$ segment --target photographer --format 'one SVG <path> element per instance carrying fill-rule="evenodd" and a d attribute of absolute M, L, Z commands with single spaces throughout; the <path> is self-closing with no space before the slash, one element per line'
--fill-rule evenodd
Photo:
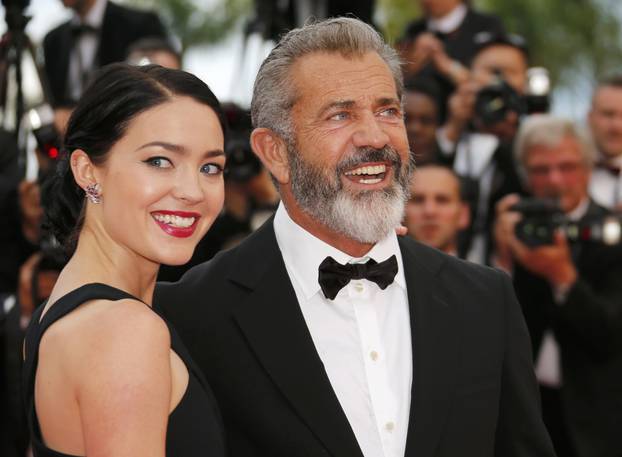
<path fill-rule="evenodd" d="M 467 259 L 479 263 L 488 263 L 491 247 L 491 230 L 494 213 L 494 204 L 507 193 L 521 192 L 521 184 L 512 159 L 512 144 L 521 116 L 525 113 L 524 92 L 527 82 L 528 55 L 524 40 L 517 35 L 495 34 L 484 33 L 477 36 L 478 50 L 472 62 L 469 80 L 459 86 L 456 92 L 449 99 L 449 118 L 436 134 L 443 162 L 450 164 L 459 176 L 465 178 L 465 197 L 470 203 L 473 222 L 467 237 Z"/>
<path fill-rule="evenodd" d="M 536 374 L 541 386 L 543 415 L 559 456 L 574 457 L 618 457 L 622 444 L 619 426 L 622 421 L 622 309 L 622 251 L 620 244 L 609 246 L 594 240 L 595 226 L 602 225 L 607 210 L 595 204 L 588 196 L 588 186 L 594 155 L 592 146 L 571 122 L 546 115 L 536 115 L 526 120 L 517 135 L 515 154 L 528 188 L 535 199 L 556 199 L 559 210 L 533 212 L 534 205 L 521 200 L 515 195 L 510 195 L 498 202 L 495 232 L 497 263 L 513 274 L 515 288 L 531 334 Z M 531 235 L 548 232 L 540 229 L 530 232 L 524 222 L 527 218 L 537 227 L 557 226 L 550 239 L 539 239 Z M 561 230 L 573 224 L 580 228 L 575 231 Z"/>
<path fill-rule="evenodd" d="M 478 48 L 473 38 L 480 32 L 490 32 L 494 34 L 504 34 L 504 27 L 499 17 L 472 9 L 469 1 L 461 0 L 418 0 L 425 16 L 408 24 L 402 37 L 397 44 L 397 48 L 403 60 L 405 77 L 420 76 L 434 79 L 441 89 L 441 119 L 445 118 L 445 106 L 448 98 L 456 86 L 468 79 L 468 68 Z"/>
<path fill-rule="evenodd" d="M 156 13 L 137 10 L 120 5 L 108 0 L 62 0 L 63 5 L 72 10 L 73 15 L 71 19 L 50 31 L 44 38 L 43 47 L 46 74 L 52 97 L 52 102 L 55 108 L 74 105 L 87 85 L 94 70 L 112 62 L 119 62 L 124 60 L 131 45 L 140 39 L 148 37 L 166 38 L 166 31 Z"/>

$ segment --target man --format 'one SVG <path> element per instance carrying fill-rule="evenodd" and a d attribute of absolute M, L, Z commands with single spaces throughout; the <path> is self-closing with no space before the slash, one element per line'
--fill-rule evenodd
<path fill-rule="evenodd" d="M 522 98 L 526 84 L 528 63 L 525 42 L 520 36 L 503 34 L 499 35 L 482 34 L 478 37 L 479 49 L 472 62 L 469 80 L 458 88 L 449 101 L 449 117 L 437 135 L 441 155 L 466 182 L 465 198 L 470 202 L 473 222 L 466 240 L 468 260 L 478 263 L 489 264 L 492 246 L 492 229 L 495 203 L 508 193 L 521 192 L 521 184 L 512 156 L 512 144 L 524 107 Z"/>
<path fill-rule="evenodd" d="M 590 186 L 590 193 L 596 202 L 608 208 L 622 209 L 622 177 L 620 171 L 622 167 L 622 75 L 616 75 L 599 82 L 592 99 L 592 106 L 588 116 L 589 123 L 592 135 L 597 147 L 599 155 L 597 165 L 593 171 Z"/>
<path fill-rule="evenodd" d="M 166 38 L 165 29 L 155 13 L 139 11 L 118 5 L 108 0 L 62 0 L 65 7 L 74 10 L 72 18 L 49 32 L 44 38 L 43 45 L 45 69 L 54 107 L 73 106 L 78 100 L 89 80 L 90 76 L 95 69 L 110 63 L 125 60 L 129 46 L 140 38 L 151 37 Z"/>
<path fill-rule="evenodd" d="M 440 160 L 436 134 L 440 120 L 439 108 L 438 104 L 440 95 L 438 87 L 433 80 L 421 78 L 414 78 L 405 82 L 404 94 L 403 98 L 405 123 L 409 145 L 418 166 L 430 163 L 435 163 Z"/>
<path fill-rule="evenodd" d="M 445 119 L 445 106 L 448 97 L 457 85 L 461 84 L 468 76 L 468 68 L 478 47 L 473 37 L 482 32 L 488 32 L 495 35 L 504 33 L 504 28 L 500 19 L 493 15 L 479 12 L 468 6 L 469 2 L 462 0 L 419 0 L 424 17 L 410 23 L 398 45 L 404 64 L 404 71 L 407 76 L 417 75 L 435 78 L 441 89 L 441 119 Z"/>
<path fill-rule="evenodd" d="M 461 230 L 465 229 L 469 223 L 469 209 L 467 203 L 462 199 L 460 178 L 449 168 L 437 165 L 426 165 L 418 168 L 413 177 L 411 187 L 411 197 L 406 206 L 405 223 L 409 235 L 420 242 L 454 256 L 458 255 L 458 238 Z"/>
<path fill-rule="evenodd" d="M 170 41 L 159 38 L 145 38 L 137 41 L 129 48 L 127 55 L 126 62 L 136 65 L 156 64 L 167 68 L 176 69 L 182 69 L 182 56 L 175 48 Z"/>
<path fill-rule="evenodd" d="M 571 242 L 558 230 L 550 240 L 543 239 L 538 247 L 524 242 L 534 230 L 517 230 L 517 223 L 524 216 L 512 210 L 520 199 L 512 194 L 499 202 L 495 233 L 497 244 L 497 261 L 499 265 L 513 272 L 515 288 L 531 333 L 536 371 L 541 387 L 544 418 L 559 456 L 574 457 L 617 457 L 622 447 L 622 438 L 619 427 L 622 420 L 622 392 L 619 387 L 622 382 L 622 298 L 622 253 L 619 245 L 612 247 L 584 239 Z M 528 188 L 534 197 L 541 199 L 555 199 L 566 218 L 580 225 L 601 221 L 608 212 L 588 198 L 588 185 L 594 153 L 590 144 L 571 122 L 546 115 L 536 115 L 524 122 L 516 140 L 517 161 L 524 172 Z M 544 215 L 544 224 L 554 217 Z"/>
<path fill-rule="evenodd" d="M 237 247 L 188 272 L 178 284 L 159 286 L 156 298 L 170 316 L 211 385 L 221 406 L 231 455 L 278 457 L 318 456 L 387 457 L 418 456 L 551 456 L 550 444 L 539 415 L 536 384 L 531 371 L 528 336 L 508 280 L 502 273 L 466 264 L 407 238 L 398 239 L 394 230 L 402 218 L 412 165 L 400 105 L 402 85 L 399 59 L 371 27 L 353 18 L 336 18 L 288 32 L 263 63 L 256 80 L 251 108 L 253 121 L 252 146 L 278 185 L 282 203 L 274 217 Z"/>

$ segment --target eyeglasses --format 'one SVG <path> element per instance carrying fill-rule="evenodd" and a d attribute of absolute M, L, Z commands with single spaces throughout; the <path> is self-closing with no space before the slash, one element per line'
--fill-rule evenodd
<path fill-rule="evenodd" d="M 543 177 L 549 175 L 552 171 L 557 170 L 560 174 L 564 175 L 568 175 L 573 174 L 586 168 L 583 162 L 563 162 L 555 166 L 543 165 L 527 166 L 527 173 L 534 177 Z"/>

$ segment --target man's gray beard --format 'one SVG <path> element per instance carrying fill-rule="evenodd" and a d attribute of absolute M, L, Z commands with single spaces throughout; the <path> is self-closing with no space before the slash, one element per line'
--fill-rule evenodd
<path fill-rule="evenodd" d="M 355 154 L 339 163 L 331 177 L 331 170 L 317 167 L 303 160 L 291 144 L 288 148 L 288 153 L 292 193 L 300 208 L 329 229 L 363 243 L 376 243 L 385 237 L 399 226 L 403 218 L 405 204 L 409 197 L 410 179 L 414 170 L 412 155 L 408 163 L 403 164 L 399 155 L 394 149 L 388 146 L 381 149 L 367 148 L 359 148 Z M 353 194 L 344 189 L 340 177 L 347 170 L 355 168 L 365 163 L 387 161 L 392 165 L 395 175 L 395 181 L 386 189 L 363 191 Z"/>

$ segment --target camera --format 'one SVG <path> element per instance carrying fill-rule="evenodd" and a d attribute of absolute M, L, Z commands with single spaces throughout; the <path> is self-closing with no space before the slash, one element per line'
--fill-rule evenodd
<path fill-rule="evenodd" d="M 526 112 L 525 102 L 515 89 L 511 87 L 503 77 L 501 71 L 495 70 L 495 80 L 490 84 L 480 89 L 476 96 L 475 106 L 474 109 L 476 118 L 480 120 L 483 125 L 490 126 L 504 120 L 508 112 L 513 112 L 520 116 Z"/>
<path fill-rule="evenodd" d="M 252 127 L 250 113 L 246 110 L 233 103 L 223 103 L 223 110 L 227 119 L 229 129 L 225 143 L 225 151 L 227 159 L 226 174 L 226 179 L 240 183 L 247 182 L 261 172 L 261 163 L 252 151 L 250 143 L 250 134 Z"/>
<path fill-rule="evenodd" d="M 553 244 L 553 237 L 556 230 L 561 230 L 570 243 L 583 242 L 592 242 L 607 245 L 615 245 L 620 244 L 622 232 L 622 216 L 616 214 L 584 219 L 579 222 L 569 220 L 562 211 L 557 200 L 551 199 L 524 198 L 509 209 L 521 213 L 523 217 L 516 225 L 515 230 L 517 238 L 530 247 L 535 247 Z"/>
<path fill-rule="evenodd" d="M 528 114 L 545 113 L 549 111 L 550 105 L 551 80 L 547 69 L 542 67 L 533 67 L 528 69 L 527 74 L 527 85 L 525 93 L 525 99 L 526 113 Z"/>
<path fill-rule="evenodd" d="M 26 17 L 24 14 L 25 9 L 29 6 L 30 0 L 2 0 L 2 4 L 5 9 L 5 19 L 8 30 L 13 32 L 18 31 L 23 31 L 30 18 Z"/>

